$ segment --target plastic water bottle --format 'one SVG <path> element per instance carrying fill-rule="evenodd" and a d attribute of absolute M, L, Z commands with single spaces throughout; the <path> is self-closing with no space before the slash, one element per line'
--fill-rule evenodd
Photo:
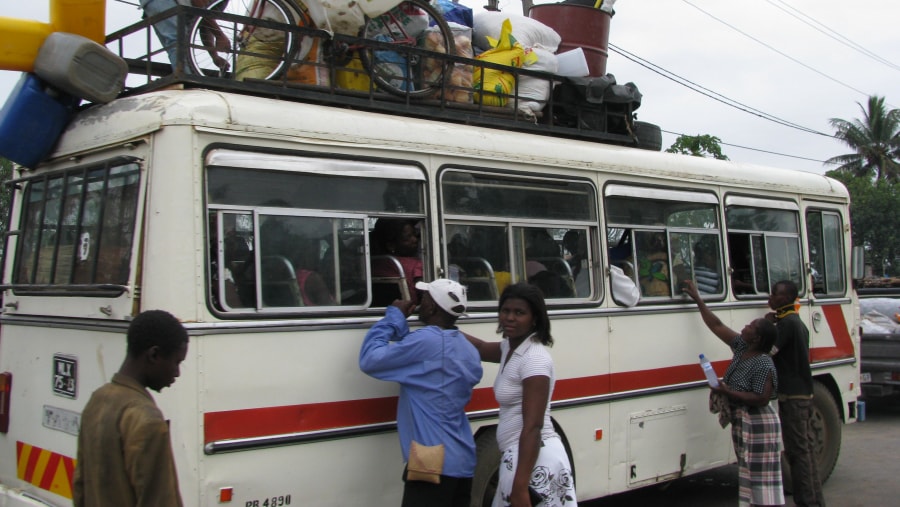
<path fill-rule="evenodd" d="M 713 387 L 718 387 L 719 385 L 718 379 L 716 373 L 713 368 L 709 360 L 705 356 L 704 354 L 700 354 L 699 357 L 701 366 L 707 378 L 709 385 Z"/>

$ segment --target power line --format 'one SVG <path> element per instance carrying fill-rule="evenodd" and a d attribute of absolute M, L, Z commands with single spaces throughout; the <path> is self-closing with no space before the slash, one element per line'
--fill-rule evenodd
<path fill-rule="evenodd" d="M 894 69 L 900 71 L 900 66 L 899 66 L 880 56 L 862 46 L 808 15 L 796 8 L 787 4 L 781 0 L 776 0 L 781 5 L 777 5 L 771 0 L 765 0 L 770 4 L 798 20 L 841 44 L 846 46 L 884 65 Z M 796 13 L 789 12 L 788 9 L 795 12 Z M 807 19 L 802 19 L 801 16 Z"/>
<path fill-rule="evenodd" d="M 613 44 L 609 43 L 609 48 L 627 59 L 691 90 L 746 113 L 750 114 L 783 126 L 826 137 L 834 137 L 829 134 L 791 122 L 747 105 L 695 83 Z"/>
<path fill-rule="evenodd" d="M 778 54 L 834 82 L 868 97 L 871 95 L 837 79 L 823 72 L 816 69 L 764 42 L 752 36 L 695 5 L 688 0 L 682 0 L 682 1 L 706 15 L 750 39 Z"/>
<path fill-rule="evenodd" d="M 825 161 L 817 159 L 784 153 L 761 149 L 719 141 L 720 145 L 742 149 L 779 156 L 820 163 L 825 164 Z M 690 137 L 690 135 L 661 129 L 661 131 L 670 134 L 677 136 L 686 136 Z"/>

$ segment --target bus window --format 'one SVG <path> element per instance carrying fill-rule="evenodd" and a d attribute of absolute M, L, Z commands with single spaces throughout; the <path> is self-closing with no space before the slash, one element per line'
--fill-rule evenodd
<path fill-rule="evenodd" d="M 681 287 L 683 280 L 693 280 L 702 294 L 722 296 L 724 292 L 720 234 L 718 223 L 716 197 L 709 194 L 672 190 L 631 187 L 616 184 L 607 186 L 606 192 L 607 235 L 610 264 L 621 268 L 626 275 L 632 278 L 640 289 L 642 301 L 656 301 L 682 298 Z"/>
<path fill-rule="evenodd" d="M 846 288 L 845 281 L 845 274 L 842 267 L 844 254 L 842 246 L 842 232 L 841 219 L 839 213 L 820 210 L 807 211 L 807 238 L 811 283 L 814 294 L 820 297 L 825 296 L 843 296 Z"/>
<path fill-rule="evenodd" d="M 287 155 L 253 154 L 229 150 L 214 150 L 207 155 L 208 208 L 210 219 L 210 299 L 218 311 L 239 313 L 325 311 L 388 305 L 395 297 L 376 298 L 386 277 L 378 268 L 378 257 L 392 257 L 376 248 L 370 255 L 370 230 L 377 222 L 404 221 L 417 224 L 416 235 L 422 233 L 418 224 L 424 217 L 424 177 L 418 169 L 390 164 L 310 158 Z"/>
<path fill-rule="evenodd" d="M 140 175 L 138 164 L 131 160 L 115 159 L 100 165 L 77 169 L 26 181 L 20 240 L 14 268 L 13 283 L 17 293 L 54 290 L 68 293 L 85 291 L 98 296 L 122 291 L 109 286 L 125 286 L 129 283 L 130 267 Z"/>
<path fill-rule="evenodd" d="M 802 267 L 800 248 L 798 207 L 792 203 L 730 196 L 726 200 L 726 222 L 729 244 L 728 254 L 733 271 L 733 284 L 735 295 L 768 295 L 771 285 L 780 280 L 792 280 L 803 292 Z"/>
<path fill-rule="evenodd" d="M 597 276 L 594 270 L 592 243 L 597 241 L 597 219 L 595 193 L 592 186 L 582 182 L 520 177 L 449 170 L 442 174 L 441 183 L 448 272 L 469 288 L 469 302 L 496 301 L 503 289 L 511 283 L 526 281 L 540 287 L 549 300 L 587 299 L 591 297 Z M 564 244 L 564 237 L 570 231 L 585 244 L 578 253 L 578 269 L 573 271 L 572 254 Z M 576 290 L 576 280 L 580 274 L 581 291 Z"/>

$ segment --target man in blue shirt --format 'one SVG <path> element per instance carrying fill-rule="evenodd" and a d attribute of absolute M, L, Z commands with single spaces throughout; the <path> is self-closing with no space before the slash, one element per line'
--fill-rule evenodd
<path fill-rule="evenodd" d="M 438 506 L 459 507 L 468 506 L 476 462 L 474 439 L 465 411 L 474 387 L 483 376 L 479 353 L 455 326 L 456 319 L 465 313 L 467 301 L 465 288 L 455 281 L 440 279 L 429 283 L 418 282 L 415 287 L 423 292 L 418 318 L 427 326 L 411 333 L 406 320 L 415 307 L 412 301 L 396 301 L 387 308 L 385 317 L 373 326 L 366 335 L 360 351 L 359 364 L 362 371 L 375 378 L 400 383 L 397 417 L 398 430 L 404 460 L 409 461 L 411 442 L 427 446 L 444 445 L 444 457 L 439 484 L 408 479 L 404 470 L 403 507 L 421 506 L 426 507 Z"/>

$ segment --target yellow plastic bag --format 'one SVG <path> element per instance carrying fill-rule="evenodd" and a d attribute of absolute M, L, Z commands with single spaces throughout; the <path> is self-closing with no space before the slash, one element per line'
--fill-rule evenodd
<path fill-rule="evenodd" d="M 473 76 L 474 100 L 485 105 L 498 106 L 506 105 L 510 94 L 515 88 L 515 76 L 511 73 L 496 69 L 477 66 Z M 477 56 L 477 60 L 518 68 L 524 65 L 525 51 L 512 35 L 512 26 L 510 20 L 506 18 L 502 25 L 500 36 L 498 40 L 487 38 L 493 48 Z"/>
<path fill-rule="evenodd" d="M 370 78 L 363 67 L 360 58 L 355 55 L 345 67 L 341 67 L 336 70 L 336 83 L 339 88 L 351 90 L 364 91 L 368 91 L 370 87 Z"/>

